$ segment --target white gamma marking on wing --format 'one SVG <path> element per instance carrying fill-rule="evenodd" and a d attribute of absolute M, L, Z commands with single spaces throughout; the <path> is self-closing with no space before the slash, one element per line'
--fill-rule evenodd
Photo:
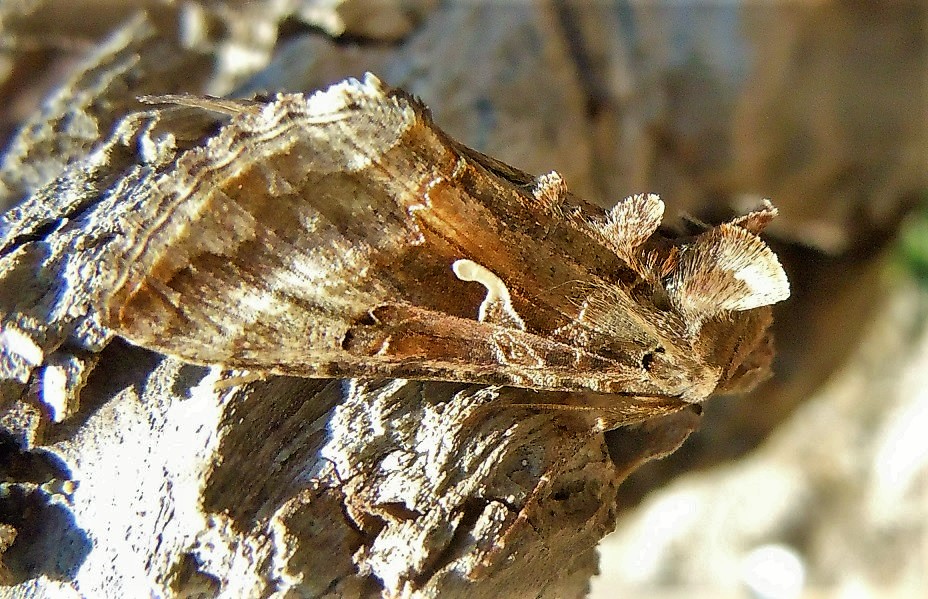
<path fill-rule="evenodd" d="M 460 280 L 477 282 L 483 285 L 487 290 L 487 296 L 481 304 L 478 313 L 478 321 L 483 322 L 489 322 L 521 330 L 525 330 L 524 322 L 512 306 L 510 294 L 504 282 L 495 274 L 484 266 L 467 259 L 459 259 L 452 264 L 453 271 Z"/>

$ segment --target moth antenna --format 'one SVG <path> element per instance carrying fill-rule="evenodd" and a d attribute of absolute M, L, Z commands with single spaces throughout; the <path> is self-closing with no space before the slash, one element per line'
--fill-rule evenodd
<path fill-rule="evenodd" d="M 679 214 L 679 218 L 685 227 L 692 232 L 694 231 L 698 233 L 707 231 L 712 229 L 713 226 L 691 214 L 686 212 Z"/>

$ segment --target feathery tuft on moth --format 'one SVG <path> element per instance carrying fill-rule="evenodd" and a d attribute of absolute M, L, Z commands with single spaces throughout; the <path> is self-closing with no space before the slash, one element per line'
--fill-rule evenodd
<path fill-rule="evenodd" d="M 439 129 L 420 102 L 368 75 L 361 81 L 350 79 L 311 95 L 282 94 L 266 102 L 172 96 L 145 100 L 164 103 L 163 111 L 208 111 L 216 114 L 216 131 L 198 147 L 180 153 L 151 190 L 161 212 L 140 234 L 120 267 L 118 288 L 103 310 L 107 325 L 133 343 L 195 362 L 309 377 L 397 377 L 517 386 L 547 391 L 610 394 L 615 425 L 686 407 L 717 390 L 737 389 L 741 380 L 759 381 L 770 368 L 770 305 L 789 297 L 789 284 L 776 256 L 758 235 L 777 212 L 768 201 L 749 214 L 690 237 L 676 237 L 660 229 L 665 206 L 656 194 L 634 195 L 605 211 L 571 194 L 557 172 L 534 177 L 458 143 Z"/>

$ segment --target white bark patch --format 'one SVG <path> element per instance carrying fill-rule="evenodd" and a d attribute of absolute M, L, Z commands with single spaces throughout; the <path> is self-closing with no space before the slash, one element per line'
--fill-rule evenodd
<path fill-rule="evenodd" d="M 68 405 L 68 377 L 66 371 L 61 366 L 53 365 L 49 365 L 43 369 L 41 380 L 41 400 L 48 408 L 51 420 L 56 423 L 60 423 L 64 418 L 66 414 Z"/>
<path fill-rule="evenodd" d="M 22 332 L 14 328 L 8 327 L 0 331 L 0 347 L 3 353 L 17 355 L 30 366 L 36 366 L 42 363 L 44 357 L 44 353 L 41 348 L 29 337 Z"/>
<path fill-rule="evenodd" d="M 526 329 L 524 322 L 512 306 L 511 299 L 508 288 L 498 276 L 482 265 L 467 259 L 462 259 L 454 262 L 452 266 L 453 271 L 460 280 L 477 282 L 483 285 L 487 290 L 487 294 L 478 311 L 478 320 L 523 331 Z"/>

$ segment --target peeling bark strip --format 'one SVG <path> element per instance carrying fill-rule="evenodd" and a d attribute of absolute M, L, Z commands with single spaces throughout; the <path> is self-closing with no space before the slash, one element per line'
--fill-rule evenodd
<path fill-rule="evenodd" d="M 699 403 L 716 390 L 740 388 L 765 376 L 770 362 L 769 305 L 788 297 L 788 283 L 776 256 L 757 236 L 776 211 L 768 202 L 756 212 L 692 237 L 674 238 L 658 232 L 664 205 L 655 195 L 631 196 L 606 213 L 570 194 L 556 172 L 537 179 L 456 143 L 434 125 L 421 103 L 368 74 L 362 82 L 350 79 L 314 95 L 283 94 L 267 103 L 174 96 L 146 100 L 169 105 L 163 110 L 212 112 L 221 127 L 200 145 L 181 153 L 147 190 L 129 189 L 132 198 L 145 194 L 151 219 L 135 231 L 116 262 L 115 288 L 102 310 L 106 324 L 133 343 L 190 361 L 308 377 L 392 377 L 506 385 L 548 391 L 590 392 L 615 395 L 595 407 L 609 428 Z"/>

